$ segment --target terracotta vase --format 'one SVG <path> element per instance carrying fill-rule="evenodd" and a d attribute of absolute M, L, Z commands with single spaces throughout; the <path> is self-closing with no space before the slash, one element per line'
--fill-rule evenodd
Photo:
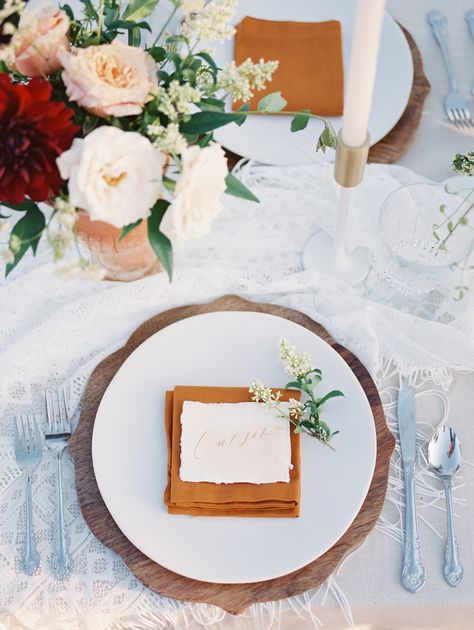
<path fill-rule="evenodd" d="M 118 240 L 122 230 L 107 223 L 99 221 L 91 221 L 87 213 L 80 213 L 77 223 L 77 234 L 80 242 L 90 250 L 94 262 L 103 267 L 107 271 L 106 280 L 131 281 L 159 272 L 162 267 L 149 243 L 147 231 L 147 221 L 144 221 L 121 240 Z"/>

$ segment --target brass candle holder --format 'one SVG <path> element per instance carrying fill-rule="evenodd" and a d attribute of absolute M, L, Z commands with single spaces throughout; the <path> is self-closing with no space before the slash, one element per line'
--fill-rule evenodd
<path fill-rule="evenodd" d="M 356 147 L 349 146 L 343 142 L 341 132 L 339 132 L 336 153 L 334 173 L 335 180 L 340 186 L 338 202 L 336 210 L 336 227 L 334 239 L 321 229 L 312 235 L 304 247 L 302 254 L 302 261 L 305 269 L 312 269 L 341 279 L 352 285 L 356 285 L 366 278 L 369 269 L 369 251 L 362 247 L 348 253 L 346 246 L 346 239 L 348 222 L 351 205 L 353 188 L 360 184 L 363 179 L 365 166 L 368 155 L 370 139 L 368 134 L 363 145 Z"/>
<path fill-rule="evenodd" d="M 336 153 L 334 175 L 336 182 L 341 186 L 348 188 L 354 187 L 360 184 L 363 179 L 364 171 L 368 156 L 370 139 L 368 134 L 363 145 L 356 147 L 352 147 L 345 144 L 342 139 L 341 130 L 338 134 L 338 141 L 336 149 Z"/>

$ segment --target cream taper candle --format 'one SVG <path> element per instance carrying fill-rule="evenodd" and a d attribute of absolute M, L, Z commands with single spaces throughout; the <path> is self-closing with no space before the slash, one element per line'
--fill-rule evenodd
<path fill-rule="evenodd" d="M 343 118 L 342 139 L 345 144 L 352 147 L 357 147 L 364 144 L 368 133 L 368 125 L 371 108 L 381 33 L 384 15 L 385 0 L 359 0 L 356 13 L 348 80 L 345 96 Z"/>

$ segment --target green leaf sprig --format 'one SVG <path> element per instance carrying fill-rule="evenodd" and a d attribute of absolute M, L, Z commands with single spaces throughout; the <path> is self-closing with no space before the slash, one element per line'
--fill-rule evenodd
<path fill-rule="evenodd" d="M 330 399 L 345 396 L 341 390 L 332 390 L 322 396 L 317 395 L 315 389 L 322 379 L 322 371 L 312 365 L 311 358 L 308 353 L 297 354 L 296 348 L 283 338 L 279 344 L 279 355 L 287 373 L 295 379 L 286 384 L 285 389 L 297 389 L 307 398 L 303 402 L 293 398 L 289 400 L 287 409 L 281 408 L 281 391 L 276 391 L 264 386 L 261 381 L 253 379 L 249 386 L 249 392 L 253 395 L 252 399 L 268 408 L 277 410 L 281 418 L 289 422 L 294 428 L 294 433 L 305 433 L 334 450 L 330 442 L 339 431 L 332 431 L 328 424 L 321 418 L 323 408 Z"/>

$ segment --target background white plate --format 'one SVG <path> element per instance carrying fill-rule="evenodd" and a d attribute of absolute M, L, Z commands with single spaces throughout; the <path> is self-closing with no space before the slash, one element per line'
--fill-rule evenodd
<path fill-rule="evenodd" d="M 267 163 L 284 165 L 305 163 L 326 159 L 321 152 L 316 153 L 315 146 L 323 125 L 317 121 L 311 121 L 306 130 L 296 133 L 290 131 L 290 117 L 273 117 L 249 116 L 246 122 L 240 127 L 234 124 L 216 130 L 215 137 L 222 145 L 239 155 Z M 386 13 L 383 27 L 372 111 L 369 124 L 371 144 L 375 144 L 393 128 L 406 108 L 413 83 L 413 63 L 411 53 L 406 39 L 397 23 Z M 276 20 L 311 21 L 340 20 L 342 27 L 345 78 L 347 82 L 356 0 L 333 0 L 329 1 L 315 0 L 239 0 L 237 12 L 232 22 L 237 25 L 245 16 Z M 233 39 L 220 44 L 208 43 L 215 51 L 214 58 L 220 67 L 233 59 Z M 342 125 L 342 117 L 330 117 L 331 121 L 337 132 Z"/>
<path fill-rule="evenodd" d="M 118 371 L 105 393 L 98 410 L 94 427 L 92 449 L 94 470 L 102 496 L 114 519 L 127 538 L 147 556 L 170 570 L 198 580 L 222 583 L 241 583 L 265 580 L 292 572 L 317 558 L 333 545 L 347 529 L 360 509 L 369 488 L 375 464 L 376 440 L 372 412 L 362 388 L 347 364 L 328 344 L 306 329 L 288 320 L 267 314 L 246 312 L 221 312 L 200 315 L 176 323 L 156 333 L 135 350 Z M 334 388 L 342 389 L 346 397 L 328 402 L 325 417 L 332 428 L 342 430 L 334 439 L 335 453 L 308 437 L 302 436 L 302 484 L 301 515 L 298 519 L 280 518 L 194 517 L 168 514 L 163 501 L 167 455 L 164 430 L 164 391 L 179 385 L 246 386 L 253 376 L 272 386 L 283 386 L 288 380 L 277 358 L 277 342 L 284 335 L 301 351 L 309 351 L 323 372 L 322 393 Z"/>

